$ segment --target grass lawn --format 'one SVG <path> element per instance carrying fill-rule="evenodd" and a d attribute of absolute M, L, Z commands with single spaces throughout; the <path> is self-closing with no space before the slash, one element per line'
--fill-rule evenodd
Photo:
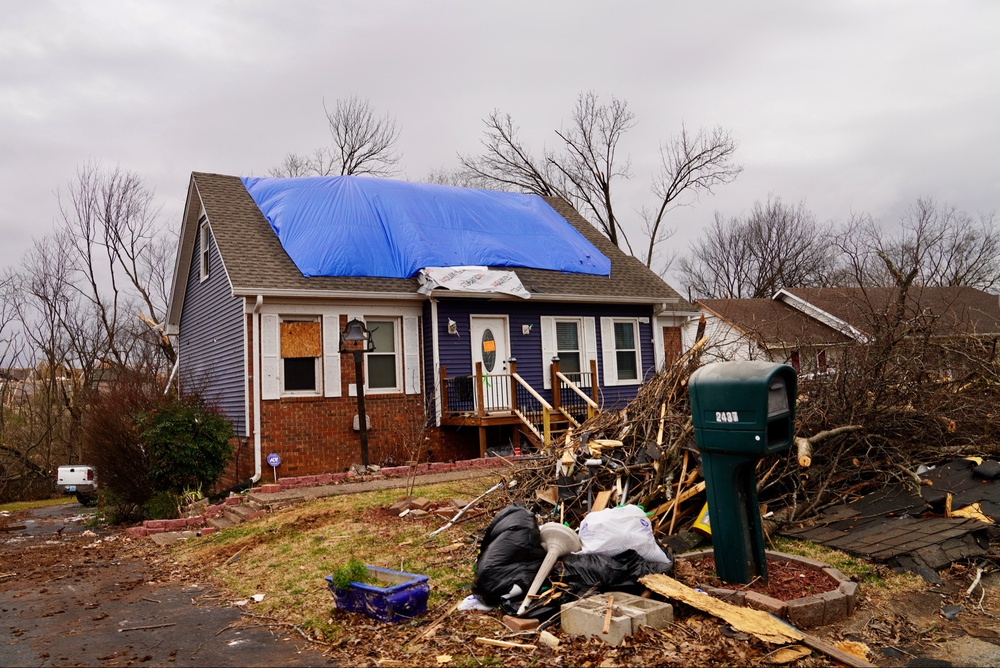
<path fill-rule="evenodd" d="M 31 501 L 13 502 L 4 504 L 0 504 L 0 511 L 6 511 L 11 512 L 23 510 L 28 510 L 36 508 L 77 503 L 77 501 L 70 496 L 56 498 L 36 501 Z"/>

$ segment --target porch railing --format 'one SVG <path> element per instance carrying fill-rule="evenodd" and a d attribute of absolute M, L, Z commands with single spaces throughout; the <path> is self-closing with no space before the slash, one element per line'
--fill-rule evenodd
<path fill-rule="evenodd" d="M 447 377 L 446 367 L 441 366 L 442 409 L 444 413 L 476 415 L 483 416 L 492 411 L 499 410 L 510 411 L 513 394 L 510 381 L 512 373 L 489 374 L 483 372 L 482 364 L 477 361 L 475 375 Z"/>
<path fill-rule="evenodd" d="M 567 418 L 574 426 L 578 427 L 584 422 L 599 411 L 596 360 L 590 360 L 590 370 L 586 372 L 576 372 L 565 374 L 560 371 L 559 358 L 552 358 L 551 367 L 551 383 L 553 390 L 553 407 Z M 583 388 L 590 388 L 592 396 L 587 395 Z"/>
<path fill-rule="evenodd" d="M 552 439 L 552 420 L 553 406 L 542 397 L 518 374 L 514 371 L 511 375 L 514 381 L 512 388 L 512 410 L 535 435 L 546 449 L 550 444 Z"/>

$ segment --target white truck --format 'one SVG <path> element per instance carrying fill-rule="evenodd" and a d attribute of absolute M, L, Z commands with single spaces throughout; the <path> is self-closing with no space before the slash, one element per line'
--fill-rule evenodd
<path fill-rule="evenodd" d="M 84 505 L 91 505 L 97 501 L 98 484 L 96 467 L 88 465 L 68 465 L 58 467 L 56 487 L 64 494 L 74 494 L 79 502 Z"/>

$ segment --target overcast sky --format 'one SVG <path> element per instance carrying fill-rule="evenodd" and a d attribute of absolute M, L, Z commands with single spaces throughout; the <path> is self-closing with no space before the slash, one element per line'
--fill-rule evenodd
<path fill-rule="evenodd" d="M 165 225 L 178 226 L 191 171 L 263 176 L 289 152 L 307 153 L 329 140 L 322 104 L 355 94 L 397 117 L 404 179 L 421 180 L 433 169 L 457 167 L 456 153 L 476 153 L 486 115 L 496 108 L 513 115 L 527 141 L 539 148 L 568 117 L 581 90 L 627 100 L 639 123 L 623 140 L 635 176 L 622 187 L 618 213 L 638 231 L 636 209 L 646 203 L 660 143 L 680 130 L 720 124 L 733 132 L 744 171 L 735 182 L 671 215 L 681 253 L 718 212 L 736 216 L 770 195 L 807 206 L 820 220 L 842 221 L 856 211 L 895 221 L 918 197 L 931 197 L 972 212 L 1000 210 L 1000 1 L 977 0 L 652 2 L 536 1 L 453 2 L 213 1 L 0 0 L 0 268 L 12 267 L 36 237 L 49 233 L 58 214 L 56 189 L 65 190 L 80 165 L 94 160 L 137 172 L 156 190 Z"/>

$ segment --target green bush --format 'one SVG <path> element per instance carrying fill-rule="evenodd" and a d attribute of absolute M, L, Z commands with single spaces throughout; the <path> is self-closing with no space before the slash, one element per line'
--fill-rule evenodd
<path fill-rule="evenodd" d="M 181 503 L 181 496 L 175 492 L 167 490 L 154 493 L 144 506 L 144 514 L 147 519 L 173 519 L 179 517 L 179 506 Z"/>
<path fill-rule="evenodd" d="M 171 402 L 138 417 L 141 438 L 148 461 L 148 479 L 153 490 L 170 491 L 180 494 L 186 489 L 212 486 L 222 474 L 232 457 L 232 450 L 229 442 L 233 435 L 232 425 L 217 408 L 210 406 L 196 396 Z"/>

